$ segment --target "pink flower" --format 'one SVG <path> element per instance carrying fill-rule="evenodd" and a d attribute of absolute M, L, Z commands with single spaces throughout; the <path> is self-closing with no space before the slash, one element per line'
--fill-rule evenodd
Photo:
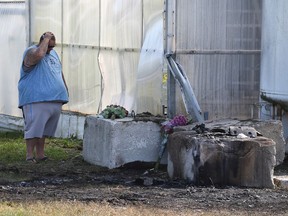
<path fill-rule="evenodd" d="M 173 132 L 173 128 L 176 126 L 183 126 L 188 124 L 188 119 L 183 115 L 178 115 L 176 116 L 171 120 L 167 121 L 166 120 L 163 124 L 162 122 L 162 129 L 164 132 L 165 133 L 169 134 Z"/>

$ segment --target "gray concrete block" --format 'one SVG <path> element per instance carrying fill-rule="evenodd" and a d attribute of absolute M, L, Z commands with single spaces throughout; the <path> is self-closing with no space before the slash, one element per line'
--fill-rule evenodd
<path fill-rule="evenodd" d="M 283 129 L 282 122 L 279 120 L 266 120 L 264 121 L 260 120 L 252 120 L 248 121 L 240 121 L 237 125 L 245 126 L 249 126 L 254 128 L 261 134 L 265 137 L 272 139 L 276 144 L 276 165 L 277 165 L 281 164 L 284 160 L 285 156 L 285 146 L 286 144 L 283 133 Z"/>
<path fill-rule="evenodd" d="M 81 114 L 72 112 L 64 111 L 63 111 L 60 116 L 60 117 L 57 128 L 55 133 L 55 137 L 62 138 L 69 138 L 73 137 L 79 139 L 83 139 L 84 130 L 84 126 L 86 115 Z M 0 131 L 23 131 L 24 129 L 24 119 L 21 117 L 17 117 L 6 115 L 4 115 L 0 114 Z"/>
<path fill-rule="evenodd" d="M 84 133 L 84 126 L 86 115 L 84 115 L 76 113 L 64 111 L 64 112 L 61 113 L 57 128 L 56 130 L 55 137 L 68 138 L 74 137 L 75 138 L 79 139 L 83 139 Z"/>
<path fill-rule="evenodd" d="M 0 131 L 6 131 L 4 132 L 11 131 L 23 131 L 23 129 L 24 121 L 22 117 L 16 117 L 8 115 L 0 114 Z"/>
<path fill-rule="evenodd" d="M 84 160 L 92 164 L 110 168 L 114 168 L 119 167 L 127 163 L 139 161 L 144 162 L 155 162 L 157 161 L 160 144 L 161 141 L 160 128 L 159 124 L 153 122 L 135 121 L 131 118 L 118 119 L 114 120 L 99 118 L 96 116 L 88 116 L 85 122 L 83 144 L 83 154 Z"/>

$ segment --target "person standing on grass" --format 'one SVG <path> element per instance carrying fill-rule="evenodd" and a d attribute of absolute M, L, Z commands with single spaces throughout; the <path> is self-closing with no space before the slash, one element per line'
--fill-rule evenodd
<path fill-rule="evenodd" d="M 68 89 L 63 74 L 60 60 L 54 48 L 56 44 L 56 38 L 52 32 L 45 32 L 40 38 L 39 44 L 30 46 L 26 49 L 23 56 L 23 60 L 20 71 L 20 78 L 18 84 L 19 103 L 18 107 L 22 109 L 24 120 L 24 138 L 26 142 L 26 161 L 35 162 L 48 159 L 47 158 L 44 153 L 45 137 L 50 137 L 54 136 L 56 130 L 63 104 L 68 103 L 69 99 L 68 94 Z M 34 155 L 34 149 L 36 154 Z"/>

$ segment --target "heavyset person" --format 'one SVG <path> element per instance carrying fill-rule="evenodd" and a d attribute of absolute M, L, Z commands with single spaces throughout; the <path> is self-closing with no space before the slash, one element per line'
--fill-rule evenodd
<path fill-rule="evenodd" d="M 26 160 L 30 162 L 35 162 L 48 159 L 44 152 L 45 140 L 46 137 L 50 137 L 55 135 L 55 133 L 63 104 L 68 103 L 68 89 L 63 75 L 61 62 L 54 48 L 56 44 L 56 38 L 52 32 L 45 32 L 40 38 L 39 44 L 30 46 L 26 49 L 23 56 L 23 60 L 20 71 L 20 79 L 18 83 L 19 103 L 18 107 L 22 109 L 24 120 L 24 138 L 26 142 Z"/>

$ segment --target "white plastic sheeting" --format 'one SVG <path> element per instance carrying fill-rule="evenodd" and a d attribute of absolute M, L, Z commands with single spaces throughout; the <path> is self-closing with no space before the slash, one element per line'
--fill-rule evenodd
<path fill-rule="evenodd" d="M 10 115 L 20 116 L 22 114 L 18 108 L 18 96 L 17 85 L 19 77 L 19 70 L 21 63 L 22 57 L 22 53 L 26 46 L 26 24 L 25 2 L 15 3 L 0 1 L 0 48 L 1 46 L 0 56 L 0 112 L 5 114 Z"/>
<path fill-rule="evenodd" d="M 142 0 L 130 0 L 122 1 L 108 0 L 106 1 L 101 1 L 101 23 L 100 40 L 101 47 L 108 47 L 108 50 L 100 50 L 99 58 L 100 66 L 103 78 L 103 92 L 102 103 L 104 106 L 108 104 L 118 104 L 123 106 L 127 109 L 131 111 L 134 107 L 136 103 L 136 75 L 139 58 L 139 50 L 141 46 L 142 32 Z"/>
<path fill-rule="evenodd" d="M 79 1 L 73 0 L 30 0 L 28 4 L 31 12 L 30 22 L 31 34 L 31 42 L 37 43 L 41 34 L 46 31 L 51 31 L 55 33 L 57 42 L 56 52 L 61 53 L 64 74 L 69 88 L 70 101 L 63 109 L 90 114 L 95 114 L 111 104 L 115 104 L 123 106 L 130 111 L 134 110 L 138 112 L 148 111 L 155 114 L 161 114 L 162 110 L 161 97 L 163 62 L 162 58 L 163 52 L 163 37 L 162 33 L 163 27 L 163 0 L 152 1 L 146 0 L 83 0 Z M 145 40 L 145 50 L 141 49 Z"/>
<path fill-rule="evenodd" d="M 162 114 L 162 105 L 166 105 L 165 92 L 165 82 L 163 86 L 162 80 L 163 74 L 162 75 L 164 61 L 163 38 L 163 21 L 162 14 L 156 13 L 151 18 L 148 23 L 147 23 L 149 27 L 146 32 L 145 35 L 142 48 L 141 50 L 139 62 L 137 70 L 137 110 L 146 111 L 158 114 Z"/>
<path fill-rule="evenodd" d="M 27 7 L 30 7 L 30 30 L 31 43 L 37 43 L 42 33 L 47 31 L 51 31 L 55 34 L 57 46 L 56 50 L 62 59 L 63 70 L 69 90 L 70 101 L 69 104 L 64 106 L 64 109 L 86 113 L 97 113 L 101 92 L 101 77 L 99 72 L 98 57 L 98 49 L 94 48 L 99 46 L 99 15 L 99 3 L 87 0 L 83 1 L 70 1 L 54 0 L 52 1 L 40 0 L 28 2 Z"/>

